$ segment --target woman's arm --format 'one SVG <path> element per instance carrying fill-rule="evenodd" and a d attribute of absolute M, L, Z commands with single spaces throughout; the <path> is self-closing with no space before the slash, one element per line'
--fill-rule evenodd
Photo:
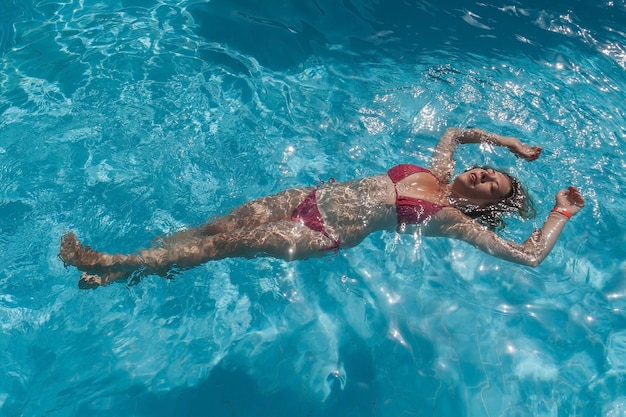
<path fill-rule="evenodd" d="M 540 264 L 551 251 L 570 217 L 578 212 L 584 205 L 584 200 L 576 188 L 570 186 L 567 190 L 561 190 L 557 194 L 555 207 L 548 216 L 542 228 L 533 232 L 526 241 L 520 244 L 503 239 L 474 220 L 451 208 L 444 209 L 440 212 L 441 216 L 438 220 L 438 235 L 464 240 L 485 252 L 502 259 L 520 264 L 534 267 Z"/>
<path fill-rule="evenodd" d="M 433 153 L 431 164 L 431 172 L 438 177 L 441 181 L 448 182 L 450 181 L 454 171 L 454 154 L 459 144 L 484 143 L 496 146 L 502 146 L 506 147 L 517 156 L 530 161 L 537 159 L 541 152 L 542 148 L 538 146 L 530 146 L 523 143 L 518 139 L 514 137 L 509 137 L 487 132 L 483 130 L 474 128 L 470 129 L 448 128 L 441 137 Z"/>

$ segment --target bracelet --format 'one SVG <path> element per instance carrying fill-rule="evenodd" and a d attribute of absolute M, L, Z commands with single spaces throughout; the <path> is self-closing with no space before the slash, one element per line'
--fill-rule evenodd
<path fill-rule="evenodd" d="M 556 213 L 563 215 L 569 219 L 571 219 L 573 215 L 566 209 L 555 206 L 551 211 L 551 212 Z"/>

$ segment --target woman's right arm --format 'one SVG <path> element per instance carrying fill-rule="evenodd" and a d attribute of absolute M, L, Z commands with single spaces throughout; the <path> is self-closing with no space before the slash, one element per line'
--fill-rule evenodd
<path fill-rule="evenodd" d="M 555 209 L 549 214 L 541 229 L 535 231 L 521 244 L 505 240 L 476 221 L 464 215 L 457 210 L 450 208 L 442 210 L 438 213 L 437 230 L 436 234 L 465 241 L 485 252 L 502 259 L 524 265 L 535 267 L 541 263 L 550 252 L 556 243 L 565 225 L 571 216 L 577 213 L 584 205 L 584 200 L 576 188 L 570 187 L 557 193 Z"/>
<path fill-rule="evenodd" d="M 541 152 L 542 148 L 538 146 L 532 146 L 524 144 L 518 138 L 499 135 L 475 128 L 468 129 L 454 128 L 448 128 L 441 137 L 433 153 L 431 164 L 431 172 L 443 182 L 449 182 L 453 175 L 455 163 L 454 154 L 459 144 L 478 144 L 483 143 L 495 146 L 501 146 L 506 147 L 517 156 L 530 161 L 537 159 Z"/>

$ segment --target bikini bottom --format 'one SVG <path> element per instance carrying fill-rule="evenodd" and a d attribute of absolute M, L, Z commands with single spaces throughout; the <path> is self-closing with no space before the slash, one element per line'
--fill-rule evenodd
<path fill-rule="evenodd" d="M 324 220 L 318 208 L 316 195 L 317 189 L 314 189 L 296 208 L 292 214 L 291 221 L 300 222 L 310 229 L 320 233 L 332 241 L 333 243 L 330 247 L 322 249 L 322 251 L 334 250 L 337 251 L 340 243 L 339 240 L 332 238 L 327 232 L 325 227 Z"/>

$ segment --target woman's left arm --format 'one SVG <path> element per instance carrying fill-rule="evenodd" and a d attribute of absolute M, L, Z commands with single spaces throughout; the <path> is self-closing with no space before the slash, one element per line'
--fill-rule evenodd
<path fill-rule="evenodd" d="M 450 208 L 442 210 L 437 231 L 439 235 L 463 240 L 485 252 L 502 259 L 524 265 L 535 267 L 541 263 L 553 248 L 568 220 L 584 206 L 584 200 L 576 188 L 571 186 L 567 189 L 557 192 L 555 207 L 548 216 L 541 229 L 535 231 L 521 244 L 505 240 L 483 226 L 454 209 Z"/>
<path fill-rule="evenodd" d="M 450 181 L 454 171 L 454 154 L 459 144 L 477 144 L 484 143 L 496 146 L 501 146 L 506 147 L 517 156 L 522 158 L 528 161 L 532 161 L 538 158 L 542 150 L 540 146 L 532 146 L 522 143 L 519 139 L 487 132 L 481 129 L 472 128 L 470 129 L 448 128 L 441 137 L 433 153 L 430 170 L 442 181 L 446 182 Z"/>

